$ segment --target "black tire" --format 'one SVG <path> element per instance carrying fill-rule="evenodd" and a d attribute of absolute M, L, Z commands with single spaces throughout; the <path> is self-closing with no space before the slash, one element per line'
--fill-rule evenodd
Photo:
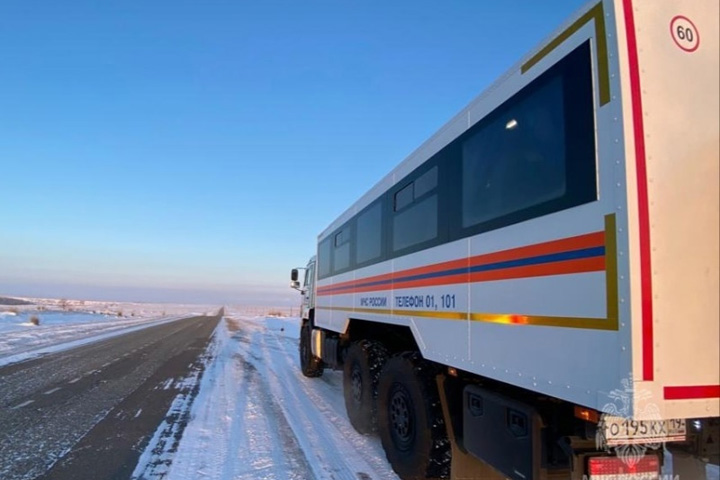
<path fill-rule="evenodd" d="M 371 433 L 377 430 L 376 402 L 378 381 L 382 368 L 388 357 L 387 349 L 379 342 L 367 340 L 363 340 L 352 343 L 348 350 L 344 362 L 343 389 L 346 409 L 348 417 L 352 425 L 359 433 L 366 434 Z"/>
<path fill-rule="evenodd" d="M 418 352 L 407 352 L 391 358 L 387 361 L 381 373 L 378 388 L 378 424 L 381 440 L 388 460 L 396 473 L 403 479 L 448 478 L 450 473 L 451 452 L 444 421 L 435 377 L 439 371 L 438 367 L 430 362 L 424 361 Z"/>
<path fill-rule="evenodd" d="M 312 354 L 311 345 L 311 330 L 309 322 L 303 322 L 300 332 L 299 351 L 301 370 L 304 376 L 313 378 L 322 376 L 324 368 L 321 360 Z"/>

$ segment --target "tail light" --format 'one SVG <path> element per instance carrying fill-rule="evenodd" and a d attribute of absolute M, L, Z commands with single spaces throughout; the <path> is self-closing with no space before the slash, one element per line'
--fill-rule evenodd
<path fill-rule="evenodd" d="M 660 463 L 658 457 L 654 455 L 646 455 L 635 462 L 627 459 L 616 457 L 592 457 L 588 461 L 589 480 L 656 480 L 660 472 Z"/>

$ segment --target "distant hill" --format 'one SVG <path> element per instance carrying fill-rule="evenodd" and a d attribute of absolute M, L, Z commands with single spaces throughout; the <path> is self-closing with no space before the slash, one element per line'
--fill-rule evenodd
<path fill-rule="evenodd" d="M 23 300 L 13 298 L 5 297 L 0 297 L 0 305 L 31 305 L 34 303 Z"/>

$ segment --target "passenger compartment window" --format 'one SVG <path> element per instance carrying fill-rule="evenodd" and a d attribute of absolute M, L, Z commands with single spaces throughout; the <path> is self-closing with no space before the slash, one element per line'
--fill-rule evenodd
<path fill-rule="evenodd" d="M 414 198 L 414 182 L 409 184 L 395 194 L 394 211 L 399 211 L 406 207 L 412 203 Z"/>
<path fill-rule="evenodd" d="M 432 240 L 438 236 L 438 201 L 436 189 L 438 182 L 438 167 L 434 166 L 395 194 L 395 213 L 393 219 L 393 229 L 392 250 L 397 251 Z"/>
<path fill-rule="evenodd" d="M 427 172 L 416 179 L 414 183 L 415 184 L 414 191 L 414 199 L 416 200 L 437 187 L 438 181 L 438 167 L 433 167 Z"/>
<path fill-rule="evenodd" d="M 586 42 L 486 117 L 462 143 L 461 228 L 477 227 L 482 231 L 508 225 L 591 201 L 597 199 L 593 99 L 589 43 Z"/>
<path fill-rule="evenodd" d="M 463 146 L 463 228 L 518 211 L 537 204 L 563 196 L 566 191 L 565 161 L 565 121 L 563 111 L 563 86 L 561 77 L 557 77 L 523 101 L 517 103 L 466 141 Z"/>
<path fill-rule="evenodd" d="M 438 227 L 438 208 L 437 195 L 433 195 L 416 204 L 404 211 L 395 215 L 393 226 L 393 250 L 397 251 L 427 241 L 434 239 L 437 235 Z"/>
<path fill-rule="evenodd" d="M 318 247 L 318 278 L 322 278 L 326 277 L 330 275 L 332 270 L 331 267 L 331 251 L 332 247 L 331 242 L 331 238 L 327 238 L 321 242 Z"/>
<path fill-rule="evenodd" d="M 333 262 L 333 271 L 336 273 L 350 267 L 350 233 L 349 228 L 346 228 L 335 234 Z"/>
<path fill-rule="evenodd" d="M 379 258 L 382 253 L 382 203 L 378 202 L 372 206 L 357 217 L 357 222 L 356 263 L 361 264 Z"/>

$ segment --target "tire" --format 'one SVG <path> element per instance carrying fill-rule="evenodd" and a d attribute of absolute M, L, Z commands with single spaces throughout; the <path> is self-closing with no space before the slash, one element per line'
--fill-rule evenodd
<path fill-rule="evenodd" d="M 423 360 L 418 352 L 407 352 L 396 356 L 387 361 L 381 373 L 378 388 L 378 426 L 382 444 L 389 462 L 397 474 L 403 479 L 449 478 L 451 453 L 435 378 L 440 369 L 433 364 Z"/>
<path fill-rule="evenodd" d="M 303 322 L 300 332 L 299 350 L 300 364 L 303 375 L 307 377 L 313 378 L 322 376 L 324 368 L 321 360 L 312 354 L 311 345 L 311 330 L 309 322 Z"/>
<path fill-rule="evenodd" d="M 371 433 L 377 430 L 376 402 L 378 381 L 381 370 L 388 357 L 387 349 L 379 342 L 367 340 L 362 340 L 354 343 L 349 347 L 344 361 L 343 390 L 347 415 L 352 425 L 359 433 L 366 434 Z"/>

